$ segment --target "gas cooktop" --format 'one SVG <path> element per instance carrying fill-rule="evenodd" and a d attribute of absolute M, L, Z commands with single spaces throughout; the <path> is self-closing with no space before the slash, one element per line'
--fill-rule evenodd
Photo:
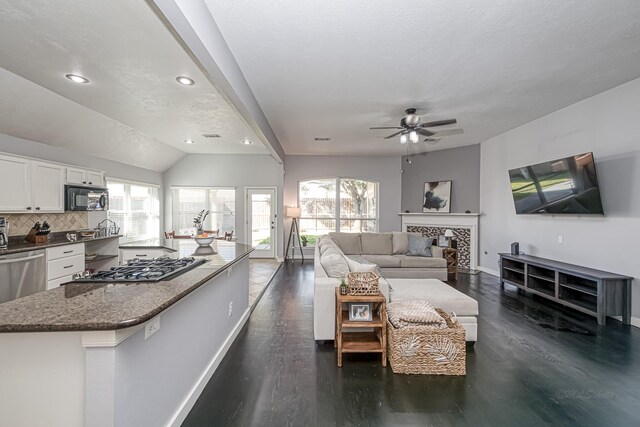
<path fill-rule="evenodd" d="M 155 282 L 168 279 L 179 275 L 206 262 L 203 258 L 198 259 L 191 257 L 176 259 L 166 258 L 144 259 L 135 259 L 131 260 L 125 265 L 114 267 L 106 271 L 99 271 L 84 277 L 74 280 L 74 283 L 81 282 Z"/>

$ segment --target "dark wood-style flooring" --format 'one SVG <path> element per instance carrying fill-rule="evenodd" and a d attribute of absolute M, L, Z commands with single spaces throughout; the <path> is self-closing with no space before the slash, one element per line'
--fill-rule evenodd
<path fill-rule="evenodd" d="M 313 338 L 313 264 L 296 262 L 282 267 L 261 299 L 251 317 L 203 392 L 183 426 L 545 426 L 640 426 L 640 330 L 609 318 L 607 326 L 599 327 L 594 319 L 518 292 L 509 286 L 502 292 L 495 277 L 485 274 L 474 276 L 461 274 L 453 286 L 479 301 L 479 341 L 467 354 L 467 375 L 463 377 L 444 377 L 393 374 L 390 367 L 382 368 L 378 358 L 372 355 L 345 355 L 343 368 L 338 368 L 332 342 L 317 346 Z"/>

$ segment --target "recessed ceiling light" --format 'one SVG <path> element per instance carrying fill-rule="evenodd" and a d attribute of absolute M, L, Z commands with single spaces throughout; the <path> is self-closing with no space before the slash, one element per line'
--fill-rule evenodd
<path fill-rule="evenodd" d="M 331 138 L 329 137 L 315 137 L 314 140 L 317 141 L 331 141 Z"/>
<path fill-rule="evenodd" d="M 178 76 L 177 78 L 176 76 L 176 81 L 183 85 L 189 85 L 187 86 L 194 85 L 194 80 L 186 76 Z"/>
<path fill-rule="evenodd" d="M 248 140 L 249 139 L 245 139 L 241 142 L 245 145 L 248 145 L 252 144 L 252 141 Z"/>
<path fill-rule="evenodd" d="M 183 141 L 185 142 L 183 143 L 188 144 L 194 144 L 194 141 L 191 139 L 187 139 Z"/>
<path fill-rule="evenodd" d="M 72 81 L 76 83 L 81 83 L 86 84 L 84 83 L 89 83 L 89 80 L 86 78 L 80 75 L 76 74 L 66 74 L 65 77 Z"/>

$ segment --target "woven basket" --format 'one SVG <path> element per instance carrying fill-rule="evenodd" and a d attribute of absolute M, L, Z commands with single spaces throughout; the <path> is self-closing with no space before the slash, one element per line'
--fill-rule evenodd
<path fill-rule="evenodd" d="M 348 272 L 348 291 L 350 295 L 379 295 L 379 277 L 376 273 L 370 272 Z"/>
<path fill-rule="evenodd" d="M 437 307 L 436 310 L 446 321 L 448 328 L 444 329 L 422 326 L 410 326 L 396 329 L 387 319 L 388 347 L 388 358 L 394 373 L 411 374 L 458 375 L 466 375 L 466 357 L 465 330 L 458 321 L 452 320 L 451 316 Z"/>

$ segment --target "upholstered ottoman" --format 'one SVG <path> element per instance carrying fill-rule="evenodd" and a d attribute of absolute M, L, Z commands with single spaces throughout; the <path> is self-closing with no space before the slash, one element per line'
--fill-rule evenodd
<path fill-rule="evenodd" d="M 388 278 L 386 279 L 390 286 L 388 302 L 393 302 L 407 300 L 418 300 L 420 299 L 428 301 L 435 307 L 441 308 L 448 313 L 453 312 L 457 315 L 457 319 L 465 329 L 467 343 L 477 341 L 477 315 L 479 314 L 477 301 L 472 298 L 441 281 L 436 279 L 398 279 Z"/>

